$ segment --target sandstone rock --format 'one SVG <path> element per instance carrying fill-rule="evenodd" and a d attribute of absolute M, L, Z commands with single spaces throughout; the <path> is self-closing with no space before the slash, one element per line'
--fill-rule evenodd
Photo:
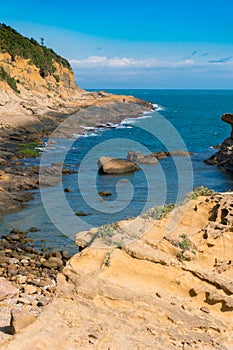
<path fill-rule="evenodd" d="M 152 154 L 145 155 L 139 152 L 135 151 L 130 151 L 129 153 L 128 151 L 127 159 L 133 161 L 137 163 L 144 164 L 156 164 L 158 163 L 158 159 Z"/>
<path fill-rule="evenodd" d="M 35 286 L 31 285 L 25 285 L 24 288 L 24 293 L 30 295 L 31 295 L 37 292 L 37 288 Z"/>
<path fill-rule="evenodd" d="M 12 286 L 12 284 L 3 277 L 0 277 L 0 301 L 7 299 L 10 299 L 18 295 L 19 293 L 19 289 Z"/>
<path fill-rule="evenodd" d="M 192 200 L 177 207 L 164 218 L 158 221 L 152 219 L 148 227 L 148 219 L 138 218 L 130 221 L 132 232 L 140 233 L 131 241 L 120 246 L 95 245 L 99 238 L 95 235 L 97 229 L 91 229 L 87 243 L 91 246 L 73 256 L 58 276 L 56 294 L 48 305 L 43 310 L 36 321 L 27 329 L 16 335 L 14 339 L 0 348 L 6 350 L 19 350 L 52 348 L 65 350 L 76 349 L 84 350 L 99 349 L 149 349 L 163 350 L 190 349 L 227 350 L 233 349 L 233 338 L 232 334 L 233 322 L 232 314 L 233 310 L 232 255 L 233 236 L 232 232 L 233 210 L 232 202 L 233 194 L 217 194 Z M 190 244 L 190 251 L 195 250 L 195 260 L 185 260 L 180 262 L 177 256 L 177 243 L 185 233 Z M 125 220 L 117 224 L 117 233 L 127 234 L 129 220 Z M 215 245 L 211 248 L 207 247 L 209 238 L 214 239 Z M 177 221 L 174 226 L 174 214 Z"/>
<path fill-rule="evenodd" d="M 37 318 L 25 310 L 13 309 L 11 312 L 10 331 L 11 334 L 16 334 L 20 332 L 20 331 L 28 326 L 33 323 L 36 319 Z"/>
<path fill-rule="evenodd" d="M 110 174 L 115 175 L 122 174 L 130 172 L 133 172 L 140 169 L 134 162 L 127 160 L 123 159 L 113 158 L 102 156 L 104 157 L 100 157 L 98 161 L 99 173 L 104 174 Z"/>

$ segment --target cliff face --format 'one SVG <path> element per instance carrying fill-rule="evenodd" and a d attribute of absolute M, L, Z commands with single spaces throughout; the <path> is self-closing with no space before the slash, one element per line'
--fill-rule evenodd
<path fill-rule="evenodd" d="M 232 194 L 214 195 L 191 200 L 188 205 L 178 207 L 162 220 L 156 221 L 151 218 L 137 219 L 119 223 L 122 232 L 129 235 L 129 226 L 135 239 L 121 247 L 112 247 L 103 235 L 93 242 L 92 246 L 75 255 L 59 275 L 56 296 L 48 307 L 42 312 L 37 320 L 8 344 L 4 344 L 0 349 L 9 350 L 19 350 L 52 348 L 61 350 L 84 349 L 100 349 L 123 350 L 127 349 L 150 350 L 178 349 L 233 350 L 233 319 L 232 246 L 233 242 L 232 225 Z M 112 233 L 109 238 L 113 239 Z"/>
<path fill-rule="evenodd" d="M 219 151 L 217 152 L 208 159 L 204 161 L 208 164 L 221 167 L 228 171 L 233 172 L 233 114 L 224 114 L 221 119 L 225 122 L 231 125 L 231 130 L 230 137 L 225 139 L 221 145 Z"/>
<path fill-rule="evenodd" d="M 57 114 L 71 114 L 76 112 L 82 107 L 86 107 L 94 105 L 106 104 L 114 102 L 122 102 L 142 105 L 144 109 L 150 107 L 143 102 L 129 96 L 116 96 L 104 93 L 91 93 L 87 92 L 76 85 L 72 69 L 68 61 L 57 54 L 53 50 L 38 44 L 35 40 L 24 37 L 8 26 L 0 23 L 0 117 L 1 125 L 7 124 L 17 126 L 21 124 L 28 124 L 37 122 L 35 118 L 29 116 L 53 116 Z"/>

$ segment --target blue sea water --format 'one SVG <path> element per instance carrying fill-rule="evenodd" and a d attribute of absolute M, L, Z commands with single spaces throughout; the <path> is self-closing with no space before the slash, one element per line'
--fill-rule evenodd
<path fill-rule="evenodd" d="M 213 146 L 222 142 L 230 133 L 230 126 L 222 122 L 220 118 L 223 113 L 233 111 L 233 91 L 215 90 L 108 90 L 113 93 L 132 95 L 157 104 L 157 111 L 143 114 L 143 118 L 132 120 L 126 120 L 115 129 L 92 131 L 87 133 L 86 137 L 79 137 L 75 140 L 60 140 L 45 152 L 46 162 L 54 162 L 64 160 L 68 167 L 78 172 L 71 175 L 65 175 L 61 184 L 50 188 L 44 188 L 40 191 L 36 191 L 34 199 L 27 208 L 22 211 L 4 216 L 1 221 L 1 234 L 8 232 L 14 227 L 26 229 L 33 225 L 39 228 L 41 232 L 31 234 L 39 247 L 42 239 L 46 239 L 47 245 L 52 246 L 56 249 L 68 249 L 75 252 L 73 241 L 74 234 L 82 230 L 141 214 L 145 210 L 155 205 L 180 201 L 184 195 L 195 187 L 203 185 L 218 191 L 233 190 L 232 175 L 217 168 L 206 165 L 203 161 L 216 151 Z M 134 173 L 120 176 L 104 176 L 98 174 L 97 160 L 101 155 L 126 158 L 128 151 L 136 150 L 145 153 L 164 151 L 185 150 L 193 153 L 190 157 L 169 157 L 159 161 L 158 165 L 141 165 L 142 170 Z M 112 195 L 103 199 L 98 195 L 98 191 L 110 191 Z M 84 217 L 78 217 L 74 214 L 80 210 L 89 215 Z M 72 192 L 64 193 L 66 187 L 71 188 Z"/>

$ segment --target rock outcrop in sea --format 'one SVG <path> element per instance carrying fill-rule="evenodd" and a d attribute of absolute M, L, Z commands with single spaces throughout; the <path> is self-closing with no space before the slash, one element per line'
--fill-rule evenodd
<path fill-rule="evenodd" d="M 207 164 L 221 167 L 228 171 L 233 172 L 233 114 L 224 114 L 221 119 L 225 122 L 231 125 L 231 132 L 230 137 L 226 138 L 220 146 L 220 147 L 219 151 L 206 160 L 205 161 Z"/>

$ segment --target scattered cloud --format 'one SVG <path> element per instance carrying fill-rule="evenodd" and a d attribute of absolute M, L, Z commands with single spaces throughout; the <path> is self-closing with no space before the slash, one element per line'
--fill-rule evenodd
<path fill-rule="evenodd" d="M 192 56 L 196 55 L 198 52 L 197 50 L 196 50 L 192 52 L 191 55 Z"/>
<path fill-rule="evenodd" d="M 102 47 L 98 47 L 94 49 L 96 50 L 94 51 L 100 51 L 104 49 Z"/>
<path fill-rule="evenodd" d="M 233 56 L 229 56 L 229 57 L 222 58 L 215 60 L 209 60 L 208 63 L 225 63 L 229 61 L 233 58 Z"/>
<path fill-rule="evenodd" d="M 127 57 L 122 58 L 118 57 L 109 58 L 105 56 L 89 56 L 88 58 L 81 60 L 72 59 L 70 62 L 74 67 L 85 68 L 123 68 L 176 68 L 184 66 L 190 66 L 195 64 L 195 61 L 191 59 L 187 59 L 178 61 L 160 61 L 155 58 L 138 59 Z"/>

